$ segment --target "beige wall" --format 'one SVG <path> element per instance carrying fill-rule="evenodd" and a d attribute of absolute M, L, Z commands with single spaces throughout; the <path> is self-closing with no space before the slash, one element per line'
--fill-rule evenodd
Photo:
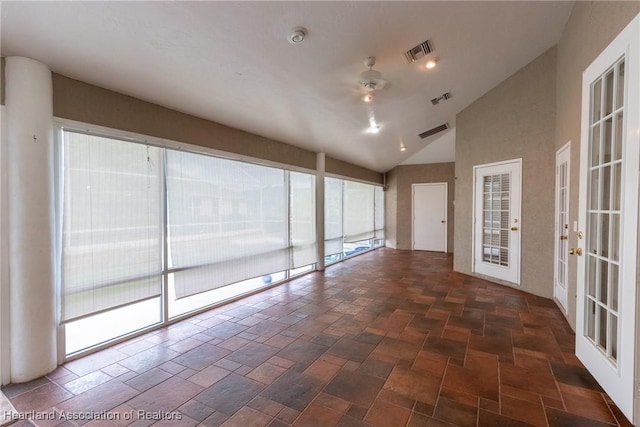
<path fill-rule="evenodd" d="M 453 236 L 454 224 L 454 198 L 455 186 L 454 175 L 455 165 L 452 161 L 448 163 L 440 163 L 417 165 L 399 165 L 387 174 L 387 200 L 386 229 L 387 246 L 399 249 L 412 249 L 412 184 L 444 182 L 448 183 L 447 224 L 447 252 L 452 253 L 454 246 Z"/>
<path fill-rule="evenodd" d="M 556 57 L 556 47 L 549 50 L 484 95 L 457 115 L 456 134 L 455 198 L 456 202 L 454 238 L 454 269 L 466 273 L 472 273 L 472 242 L 473 166 L 512 159 L 522 158 L 521 261 L 521 283 L 519 288 L 537 295 L 551 297 L 553 289 L 554 173 Z"/>
<path fill-rule="evenodd" d="M 5 76 L 4 78 L 5 72 L 5 58 L 3 57 L 1 58 L 0 59 L 0 105 L 5 105 Z"/>
<path fill-rule="evenodd" d="M 186 114 L 70 78 L 53 73 L 53 90 L 54 116 L 87 123 L 192 144 L 236 154 L 316 170 L 316 153 Z M 327 169 L 344 176 L 382 184 L 382 174 L 338 160 L 327 158 Z"/>
<path fill-rule="evenodd" d="M 555 148 L 558 149 L 571 140 L 570 217 L 571 222 L 578 221 L 579 164 L 582 88 L 582 73 L 615 37 L 640 11 L 640 2 L 577 2 L 573 9 L 558 46 L 557 86 L 556 101 L 557 108 L 556 123 Z M 576 302 L 577 258 L 569 257 L 569 287 L 567 319 L 575 329 Z M 569 247 L 575 247 L 577 243 L 575 235 L 570 232 Z"/>
<path fill-rule="evenodd" d="M 379 184 L 383 184 L 383 174 L 336 159 L 328 156 L 325 157 L 325 170 L 327 174 L 331 174 L 343 176 L 375 183 Z"/>

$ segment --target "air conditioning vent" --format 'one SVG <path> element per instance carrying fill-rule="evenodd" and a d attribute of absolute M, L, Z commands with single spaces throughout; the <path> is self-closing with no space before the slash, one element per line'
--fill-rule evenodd
<path fill-rule="evenodd" d="M 402 54 L 403 57 L 408 64 L 413 63 L 433 52 L 433 46 L 431 40 L 427 40 L 410 49 Z"/>
<path fill-rule="evenodd" d="M 424 139 L 428 137 L 443 131 L 449 128 L 449 123 L 445 123 L 441 125 L 433 128 L 424 132 L 419 134 L 420 139 Z"/>

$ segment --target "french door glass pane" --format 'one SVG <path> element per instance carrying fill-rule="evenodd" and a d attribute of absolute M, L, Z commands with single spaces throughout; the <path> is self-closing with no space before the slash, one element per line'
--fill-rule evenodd
<path fill-rule="evenodd" d="M 483 247 L 483 261 L 489 263 L 504 266 L 509 266 L 509 228 L 510 208 L 510 174 L 499 174 L 497 175 L 488 175 L 483 177 L 483 235 L 485 236 Z"/>
<path fill-rule="evenodd" d="M 586 334 L 615 364 L 618 350 L 617 317 L 619 286 L 620 227 L 621 187 L 621 177 L 623 157 L 623 137 L 622 133 L 624 113 L 624 61 L 621 60 L 592 84 L 591 99 L 592 109 L 590 127 L 592 131 L 589 136 L 589 148 L 590 158 L 587 183 L 589 196 L 585 253 L 586 259 Z"/>

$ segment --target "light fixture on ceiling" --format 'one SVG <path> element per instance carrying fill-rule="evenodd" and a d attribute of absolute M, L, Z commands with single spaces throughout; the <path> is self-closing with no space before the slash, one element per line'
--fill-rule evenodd
<path fill-rule="evenodd" d="M 362 101 L 368 103 L 373 101 L 374 97 L 373 93 L 367 93 L 362 97 Z"/>
<path fill-rule="evenodd" d="M 372 124 L 366 131 L 368 133 L 374 134 L 378 134 L 380 131 L 380 127 L 381 126 Z"/>
<path fill-rule="evenodd" d="M 432 99 L 431 102 L 434 106 L 438 104 L 442 101 L 450 99 L 452 96 L 450 92 L 447 92 L 442 95 L 438 97 Z"/>
<path fill-rule="evenodd" d="M 305 38 L 307 34 L 307 30 L 302 27 L 298 27 L 293 29 L 292 33 L 288 36 L 288 41 L 293 44 L 298 44 L 302 42 Z"/>
<path fill-rule="evenodd" d="M 429 59 L 428 59 L 425 65 L 425 66 L 427 69 L 431 69 L 435 68 L 438 62 L 438 58 L 431 58 Z"/>
<path fill-rule="evenodd" d="M 401 144 L 400 147 L 400 151 L 404 152 L 405 150 L 406 152 L 406 146 L 403 144 Z"/>

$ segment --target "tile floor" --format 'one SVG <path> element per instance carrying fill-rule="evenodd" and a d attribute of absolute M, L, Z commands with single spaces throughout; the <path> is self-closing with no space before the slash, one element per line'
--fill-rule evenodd
<path fill-rule="evenodd" d="M 4 391 L 18 411 L 41 411 L 54 414 L 54 420 L 16 422 L 16 426 L 38 425 L 225 426 L 452 426 L 594 426 L 629 425 L 574 355 L 574 335 L 554 302 L 454 272 L 450 255 L 381 249 L 328 268 L 324 274 L 315 273 L 75 361 L 66 364 L 48 376 L 29 383 L 4 387 Z M 91 421 L 62 419 L 60 414 L 80 418 L 84 412 L 100 418 Z"/>

